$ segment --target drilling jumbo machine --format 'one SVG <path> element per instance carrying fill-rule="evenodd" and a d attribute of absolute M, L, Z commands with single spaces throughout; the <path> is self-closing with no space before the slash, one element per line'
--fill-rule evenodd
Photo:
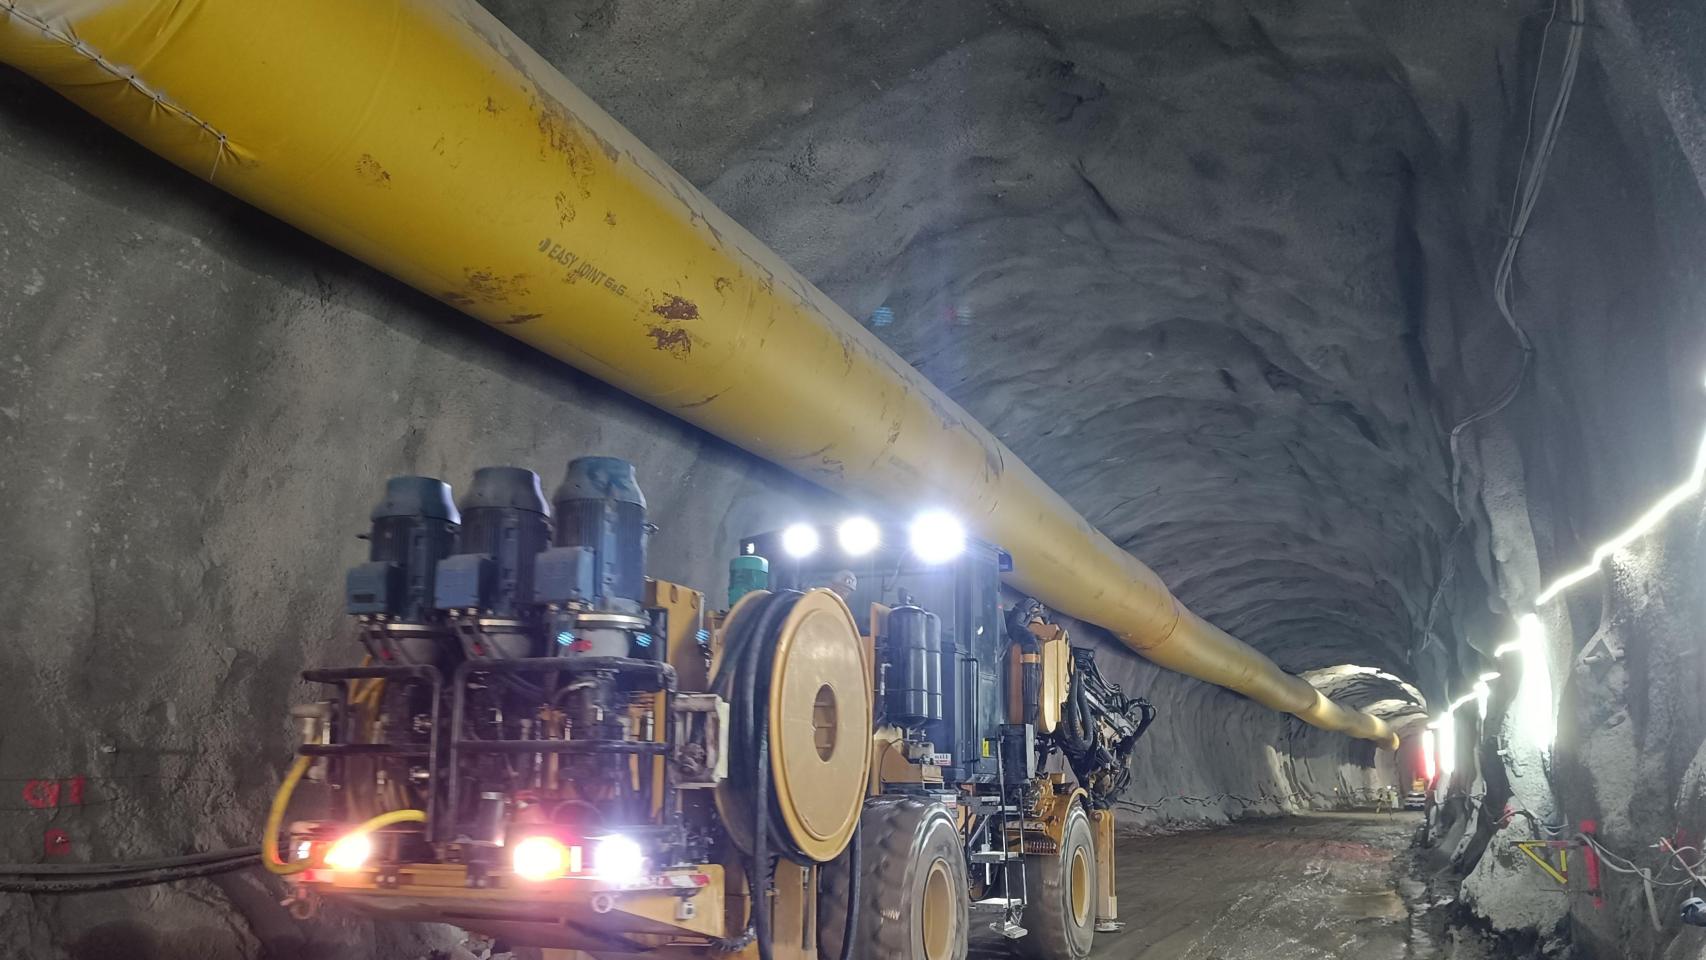
<path fill-rule="evenodd" d="M 1033 600 L 1002 606 L 998 576 L 1012 561 L 996 547 L 969 540 L 951 516 L 928 511 L 903 530 L 855 517 L 832 528 L 802 524 L 740 541 L 726 611 L 710 611 L 703 593 L 646 576 L 647 508 L 630 462 L 608 457 L 574 459 L 549 505 L 536 473 L 516 467 L 481 468 L 458 509 L 447 484 L 429 477 L 392 477 L 371 517 L 368 561 L 347 572 L 347 604 L 369 656 L 363 666 L 305 672 L 322 698 L 293 708 L 302 741 L 267 819 L 263 859 L 291 885 L 291 910 L 304 919 L 329 902 L 374 918 L 450 923 L 515 947 L 576 959 L 741 957 L 759 960 L 954 960 L 965 957 L 974 913 L 1030 958 L 1084 958 L 1097 931 L 1116 929 L 1112 804 L 1130 780 L 1130 754 L 1155 712 L 1100 677 L 1094 660 Z M 286 821 L 291 795 L 302 780 L 320 784 L 326 818 Z"/>

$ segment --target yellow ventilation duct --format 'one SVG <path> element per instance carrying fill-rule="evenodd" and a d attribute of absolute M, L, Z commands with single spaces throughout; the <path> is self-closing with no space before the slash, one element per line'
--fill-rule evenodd
<path fill-rule="evenodd" d="M 1153 572 L 1101 535 L 975 420 L 716 207 L 477 4 L 452 0 L 296 0 L 270 4 L 237 0 L 0 0 L 0 56 L 182 168 L 555 357 L 826 487 L 898 504 L 935 504 L 957 511 L 979 535 L 1008 549 L 1016 561 L 1010 584 L 1067 613 L 1104 626 L 1148 659 L 1327 728 L 1393 745 L 1396 739 L 1381 719 L 1337 705 L 1250 647 L 1183 609 Z"/>

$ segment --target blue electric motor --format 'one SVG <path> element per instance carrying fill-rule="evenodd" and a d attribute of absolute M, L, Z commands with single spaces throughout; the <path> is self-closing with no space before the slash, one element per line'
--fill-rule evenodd
<path fill-rule="evenodd" d="M 631 462 L 615 457 L 583 457 L 572 460 L 553 498 L 556 516 L 555 547 L 539 557 L 534 598 L 549 609 L 554 638 L 565 653 L 627 657 L 636 638 L 644 638 L 651 625 L 643 609 L 646 563 L 646 504 Z"/>
<path fill-rule="evenodd" d="M 549 513 L 537 473 L 519 467 L 486 467 L 478 469 L 460 510 L 463 520 L 454 555 L 438 564 L 436 604 L 441 609 L 460 610 L 490 618 L 518 619 L 532 601 L 536 556 L 549 545 L 551 535 Z"/>
<path fill-rule="evenodd" d="M 425 663 L 436 659 L 434 647 L 442 634 L 433 599 L 438 565 L 452 550 L 461 519 L 447 484 L 432 477 L 400 476 L 387 480 L 384 498 L 373 508 L 369 534 L 369 561 L 350 569 L 346 576 L 346 609 L 362 622 L 370 646 L 381 660 Z"/>

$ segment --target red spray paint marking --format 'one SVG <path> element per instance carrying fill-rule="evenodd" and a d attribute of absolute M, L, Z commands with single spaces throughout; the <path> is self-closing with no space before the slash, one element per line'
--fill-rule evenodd
<path fill-rule="evenodd" d="M 43 779 L 27 780 L 22 791 L 22 798 L 27 805 L 35 809 L 50 809 L 62 806 L 81 806 L 84 801 L 85 776 L 79 775 L 65 780 Z"/>
<path fill-rule="evenodd" d="M 53 808 L 59 806 L 60 790 L 60 782 L 55 780 L 29 780 L 23 788 L 23 799 L 31 808 L 42 809 Z"/>
<path fill-rule="evenodd" d="M 1603 908 L 1603 898 L 1600 883 L 1600 865 L 1595 849 L 1590 845 L 1585 845 L 1584 855 L 1587 873 L 1589 892 L 1592 896 L 1595 908 Z M 1597 820 L 1585 819 L 1580 822 L 1580 833 L 1592 837 L 1597 829 Z"/>
<path fill-rule="evenodd" d="M 51 857 L 68 856 L 72 851 L 72 841 L 68 834 L 62 829 L 53 828 L 44 832 L 44 855 Z"/>

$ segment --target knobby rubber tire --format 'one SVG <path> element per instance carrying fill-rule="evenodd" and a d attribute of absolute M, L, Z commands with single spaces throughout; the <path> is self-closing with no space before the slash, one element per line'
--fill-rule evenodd
<path fill-rule="evenodd" d="M 1029 960 L 1081 960 L 1088 955 L 1093 944 L 1096 912 L 1095 893 L 1097 862 L 1092 831 L 1083 808 L 1075 806 L 1067 817 L 1059 851 L 1052 854 L 1027 856 L 1025 860 L 1029 899 L 1024 909 L 1022 923 L 1029 934 L 1013 943 L 1018 955 Z M 1071 863 L 1080 849 L 1086 858 L 1088 886 L 1082 893 L 1087 906 L 1081 921 L 1074 914 Z"/>
<path fill-rule="evenodd" d="M 855 918 L 853 956 L 866 960 L 966 960 L 969 942 L 969 892 L 959 834 L 950 815 L 942 804 L 909 797 L 881 797 L 867 801 L 861 822 L 861 874 L 860 907 Z M 820 875 L 818 919 L 818 956 L 824 960 L 840 957 L 847 914 L 848 855 L 823 865 Z M 933 863 L 942 863 L 948 880 L 950 899 L 946 953 L 933 959 L 926 954 L 923 909 L 926 885 Z"/>

